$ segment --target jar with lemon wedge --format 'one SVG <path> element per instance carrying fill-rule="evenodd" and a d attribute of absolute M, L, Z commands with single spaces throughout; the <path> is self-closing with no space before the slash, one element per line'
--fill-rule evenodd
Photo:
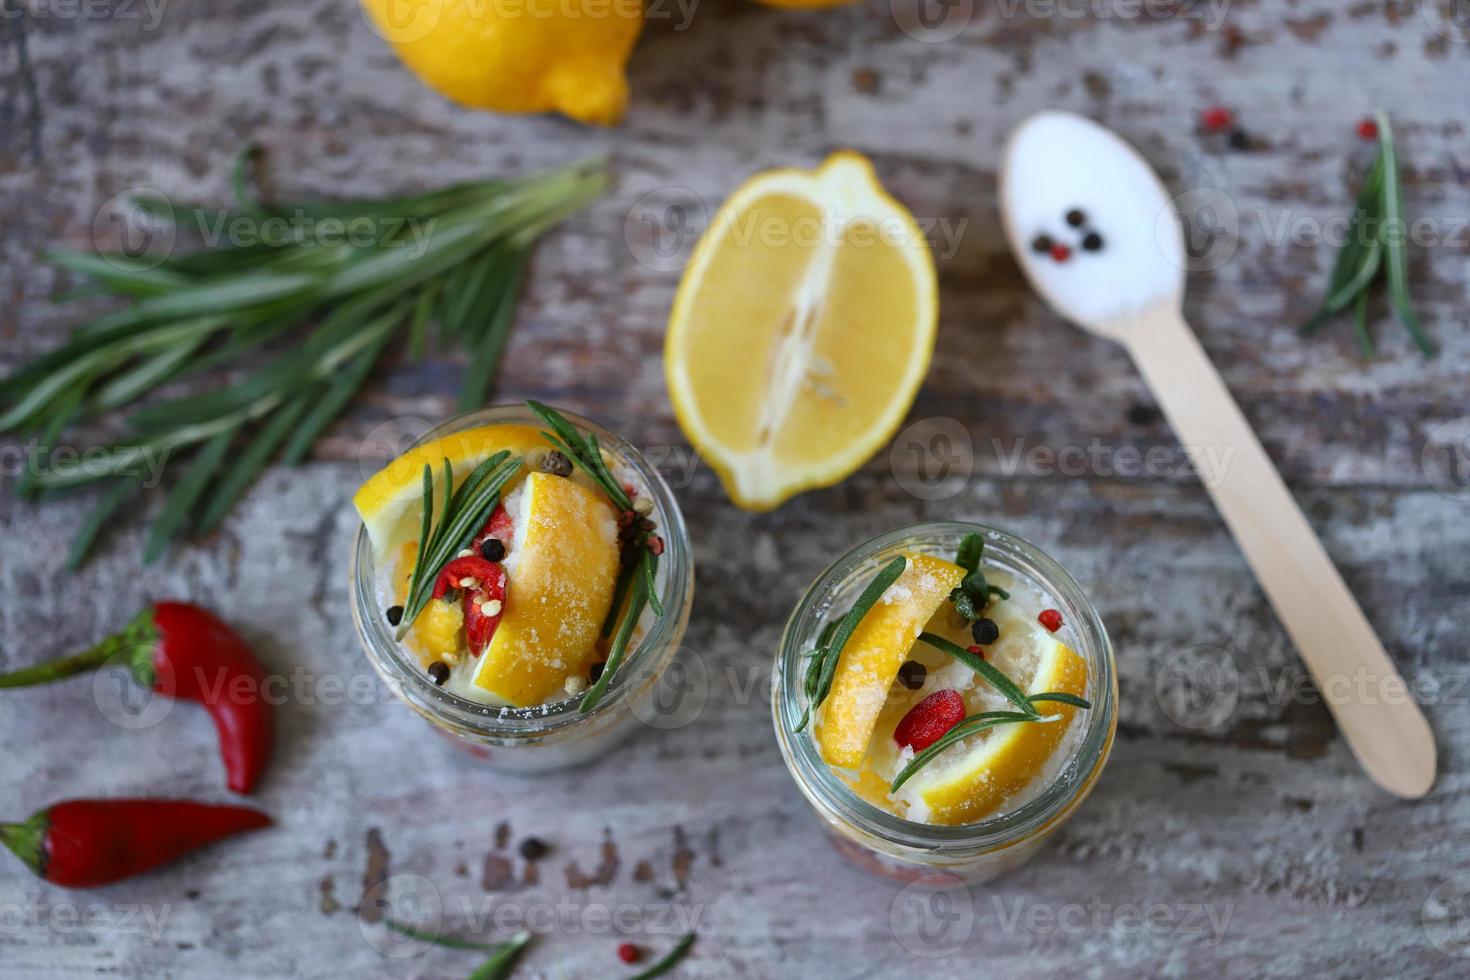
<path fill-rule="evenodd" d="M 833 563 L 804 595 L 787 623 L 774 664 L 773 722 L 786 766 L 841 853 L 871 871 L 905 881 L 940 872 L 982 882 L 1021 865 L 1082 804 L 1106 763 L 1116 729 L 1116 679 L 1112 647 L 1100 618 L 1076 582 L 1052 559 L 1021 538 L 981 525 L 947 522 L 906 527 L 866 542 Z"/>
<path fill-rule="evenodd" d="M 659 473 L 631 444 L 593 422 L 533 402 L 463 415 L 440 425 L 363 484 L 352 500 L 363 521 L 354 544 L 352 576 L 354 623 L 368 659 L 388 689 L 441 733 L 497 769 L 540 771 L 584 763 L 601 755 L 638 723 L 639 710 L 674 655 L 687 624 L 694 583 L 687 531 L 675 499 Z"/>

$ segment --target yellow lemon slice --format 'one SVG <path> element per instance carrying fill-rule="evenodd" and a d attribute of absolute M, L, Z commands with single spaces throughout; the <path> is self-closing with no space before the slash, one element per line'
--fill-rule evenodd
<path fill-rule="evenodd" d="M 822 759 L 836 768 L 856 769 L 862 761 L 893 682 L 920 632 L 966 574 L 960 566 L 926 555 L 910 555 L 906 568 L 861 620 L 840 655 L 831 690 L 817 713 L 814 734 Z"/>
<path fill-rule="evenodd" d="M 474 467 L 495 453 L 504 450 L 523 457 L 546 450 L 549 446 L 534 426 L 502 424 L 470 429 L 444 436 L 414 448 L 395 459 L 363 484 L 353 497 L 353 503 L 363 521 L 374 550 L 375 561 L 380 562 L 405 540 L 417 541 L 420 530 L 423 494 L 422 472 L 426 463 L 433 470 L 435 489 L 435 520 L 443 516 L 437 512 L 442 505 L 442 462 L 448 458 L 457 484 L 470 474 Z M 520 478 L 518 474 L 505 489 L 503 496 L 508 495 Z"/>
<path fill-rule="evenodd" d="M 535 471 L 527 476 L 522 490 L 505 498 L 507 510 L 514 524 L 514 538 L 506 561 L 507 587 L 503 618 L 475 671 L 474 684 L 500 700 L 522 707 L 544 703 L 561 690 L 569 676 L 584 676 L 598 655 L 596 644 L 612 599 L 619 564 L 616 516 L 612 506 L 598 494 L 569 479 Z"/>
<path fill-rule="evenodd" d="M 937 322 L 937 276 L 930 250 L 912 216 L 879 185 L 869 160 L 854 152 L 833 154 L 818 170 L 781 169 L 755 175 L 726 200 L 699 242 L 678 289 L 666 336 L 665 371 L 676 416 L 687 437 L 713 465 L 734 503 L 748 510 L 770 510 L 800 491 L 834 484 L 849 476 L 889 440 L 907 412 L 931 361 Z"/>
<path fill-rule="evenodd" d="M 1078 709 L 1061 703 L 1043 703 L 1036 706 L 1046 716 L 1057 716 L 1053 721 L 1003 725 L 951 748 L 914 776 L 896 795 L 910 803 L 910 819 L 922 816 L 925 822 L 950 825 L 975 822 L 999 810 L 1012 796 L 1027 786 L 1038 774 L 1057 749 Z M 995 659 L 998 665 L 1028 693 L 1062 692 L 1084 697 L 1087 692 L 1088 667 L 1083 658 L 1049 634 L 1033 634 L 1023 640 L 1026 651 L 1013 659 L 1003 654 Z M 967 696 L 970 711 L 990 709 L 990 704 L 977 708 Z M 1028 667 L 1033 671 L 1029 681 L 1022 680 Z M 1003 638 L 1009 628 L 1002 624 Z"/>

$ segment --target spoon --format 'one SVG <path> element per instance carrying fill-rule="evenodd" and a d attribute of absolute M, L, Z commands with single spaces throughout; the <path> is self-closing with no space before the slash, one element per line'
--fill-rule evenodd
<path fill-rule="evenodd" d="M 1181 224 L 1163 184 L 1142 157 L 1116 134 L 1082 116 L 1054 111 L 1037 114 L 1015 130 L 1004 152 L 999 195 L 1006 236 L 1031 284 L 1054 310 L 1088 331 L 1120 342 L 1128 349 L 1245 556 L 1361 766 L 1385 790 L 1405 798 L 1423 797 L 1435 779 L 1436 751 L 1431 729 L 1364 615 L 1181 313 L 1187 262 Z M 1041 233 L 1072 249 L 1063 262 L 1033 247 Z M 1102 236 L 1100 249 L 1080 248 L 1085 229 Z M 1082 211 L 1081 228 L 1068 225 L 1066 213 Z"/>

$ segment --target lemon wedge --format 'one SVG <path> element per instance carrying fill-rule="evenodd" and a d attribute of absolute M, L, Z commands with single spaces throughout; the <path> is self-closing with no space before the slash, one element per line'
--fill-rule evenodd
<path fill-rule="evenodd" d="M 432 469 L 435 488 L 436 521 L 443 516 L 437 512 L 442 498 L 442 462 L 449 459 L 456 483 L 467 477 L 478 464 L 502 449 L 524 458 L 549 447 L 536 427 L 516 424 L 498 424 L 470 429 L 450 434 L 415 447 L 393 460 L 363 484 L 353 497 L 353 504 L 361 517 L 374 550 L 375 561 L 381 564 L 403 540 L 418 540 L 423 506 L 423 469 L 426 463 Z M 525 471 L 525 466 L 503 489 L 502 496 L 510 494 Z"/>
<path fill-rule="evenodd" d="M 889 440 L 907 412 L 931 361 L 937 322 L 937 282 L 931 251 L 913 217 L 881 187 L 868 160 L 855 152 L 835 153 L 818 170 L 781 169 L 754 175 L 723 204 L 699 242 L 678 289 L 666 335 L 665 372 L 676 416 L 687 437 L 707 457 L 736 505 L 754 511 L 771 510 L 799 491 L 836 484 L 857 469 Z"/>
<path fill-rule="evenodd" d="M 859 623 L 840 654 L 830 693 L 817 712 L 814 734 L 822 759 L 832 767 L 855 770 L 861 763 L 895 677 L 919 635 L 966 573 L 959 565 L 926 555 L 908 555 L 905 569 Z"/>
<path fill-rule="evenodd" d="M 615 509 L 597 493 L 572 480 L 535 471 L 527 476 L 521 490 L 504 498 L 515 534 L 505 564 L 508 582 L 503 617 L 488 647 L 480 658 L 473 679 L 475 686 L 502 701 L 521 707 L 545 703 L 561 690 L 569 676 L 584 676 L 597 657 L 597 640 L 611 604 L 620 560 Z"/>
<path fill-rule="evenodd" d="M 1061 703 L 1041 703 L 1036 708 L 1051 721 L 1002 725 L 951 748 L 915 775 L 896 795 L 909 805 L 909 818 L 935 824 L 954 825 L 978 821 L 1000 809 L 1010 798 L 1031 783 L 1058 748 L 1078 709 Z M 1010 649 L 996 649 L 990 658 L 1028 693 L 1062 692 L 1085 698 L 1089 671 L 1083 657 L 1033 624 L 1035 631 L 1021 637 L 1019 625 L 1002 624 L 1002 645 L 1011 636 Z M 892 724 L 883 725 L 875 739 L 886 737 L 885 749 L 892 744 Z M 992 705 L 974 705 L 967 696 L 970 711 L 989 710 Z M 883 721 L 895 724 L 901 714 L 896 713 Z"/>

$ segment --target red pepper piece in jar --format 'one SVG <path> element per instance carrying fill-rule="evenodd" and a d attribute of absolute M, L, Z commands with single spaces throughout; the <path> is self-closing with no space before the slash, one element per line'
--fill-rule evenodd
<path fill-rule="evenodd" d="M 504 604 L 506 600 L 506 578 L 502 568 L 497 581 L 481 580 L 481 588 L 464 592 L 463 611 L 467 645 L 472 656 L 479 657 L 490 644 L 504 614 Z"/>
<path fill-rule="evenodd" d="M 464 589 L 468 591 L 499 591 L 498 597 L 503 597 L 505 578 L 505 573 L 502 565 L 477 556 L 465 556 L 449 561 L 440 572 L 436 580 L 432 595 L 437 599 L 442 599 L 449 589 Z M 473 585 L 461 585 L 467 579 L 475 580 Z"/>
<path fill-rule="evenodd" d="M 38 876 L 57 885 L 75 888 L 100 886 L 136 875 L 214 841 L 272 824 L 269 815 L 243 807 L 157 799 L 118 799 L 114 800 L 76 800 L 57 803 L 33 815 L 23 823 L 0 823 L 0 841 L 18 856 Z"/>
<path fill-rule="evenodd" d="M 951 689 L 943 689 L 930 694 L 913 706 L 899 723 L 894 732 L 894 739 L 900 745 L 911 747 L 916 752 L 926 749 L 965 718 L 965 705 L 958 691 Z"/>
<path fill-rule="evenodd" d="M 83 653 L 0 675 L 0 688 L 32 686 L 47 683 L 113 663 L 127 664 L 135 680 L 164 696 L 198 702 L 206 707 L 215 723 L 229 788 L 238 793 L 251 793 L 269 761 L 274 745 L 274 707 L 264 696 L 266 673 L 252 651 L 238 634 L 210 611 L 188 603 L 162 602 L 144 610 L 119 631 Z"/>
<path fill-rule="evenodd" d="M 493 537 L 501 541 L 508 552 L 514 536 L 514 527 L 513 522 L 502 503 L 496 506 L 486 524 L 473 540 L 471 546 L 471 550 L 479 552 L 485 540 Z"/>

